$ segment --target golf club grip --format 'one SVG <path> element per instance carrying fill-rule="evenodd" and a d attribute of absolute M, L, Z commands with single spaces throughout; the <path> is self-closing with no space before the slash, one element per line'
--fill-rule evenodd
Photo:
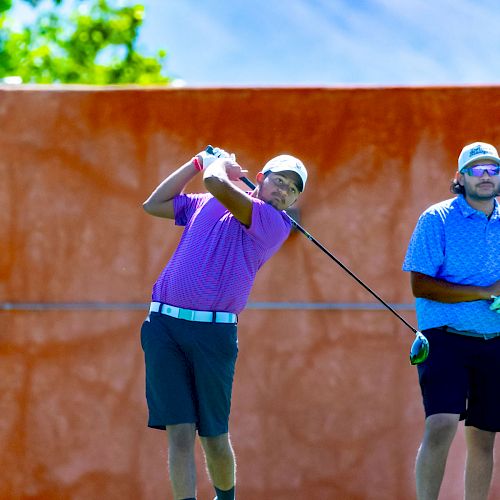
<path fill-rule="evenodd" d="M 334 261 L 366 290 L 381 303 L 411 330 L 412 330 L 415 335 L 419 331 L 411 325 L 377 294 L 360 279 L 346 266 L 339 260 L 327 249 L 297 222 L 287 213 L 285 213 L 294 227 L 302 233 L 313 243 L 325 253 Z M 253 190 L 255 186 L 247 177 L 240 177 L 240 180 Z"/>

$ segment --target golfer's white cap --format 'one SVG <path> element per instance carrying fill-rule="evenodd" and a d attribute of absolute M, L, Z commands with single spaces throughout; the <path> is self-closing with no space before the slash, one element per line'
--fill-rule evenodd
<path fill-rule="evenodd" d="M 290 155 L 283 154 L 273 158 L 267 162 L 261 171 L 262 173 L 271 172 L 275 173 L 279 172 L 290 171 L 297 173 L 301 180 L 301 185 L 298 186 L 301 192 L 304 190 L 308 176 L 306 168 L 302 162 L 302 161 L 295 157 Z"/>
<path fill-rule="evenodd" d="M 500 166 L 500 158 L 495 147 L 490 144 L 482 142 L 474 142 L 464 147 L 461 152 L 458 159 L 458 171 L 461 172 L 473 162 L 477 160 L 491 160 Z"/>

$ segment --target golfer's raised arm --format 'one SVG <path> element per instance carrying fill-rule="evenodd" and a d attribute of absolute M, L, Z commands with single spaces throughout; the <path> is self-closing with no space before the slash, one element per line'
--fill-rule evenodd
<path fill-rule="evenodd" d="M 243 224 L 248 227 L 250 226 L 252 214 L 252 203 L 250 195 L 236 186 L 233 182 L 238 180 L 248 172 L 242 169 L 235 161 L 231 159 L 221 158 L 208 166 L 204 171 L 204 184 L 207 190 L 217 199 Z"/>
<path fill-rule="evenodd" d="M 159 184 L 148 198 L 143 204 L 144 210 L 149 214 L 154 216 L 172 219 L 175 217 L 173 205 L 173 198 L 182 192 L 187 183 L 199 172 L 195 165 L 195 159 L 193 158 L 180 167 Z"/>

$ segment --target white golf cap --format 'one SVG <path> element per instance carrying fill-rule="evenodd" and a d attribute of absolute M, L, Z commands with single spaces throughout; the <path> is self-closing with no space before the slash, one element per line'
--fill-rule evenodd
<path fill-rule="evenodd" d="M 290 171 L 297 173 L 299 175 L 302 185 L 298 186 L 301 192 L 304 190 L 308 176 L 306 168 L 302 162 L 302 161 L 295 157 L 290 155 L 283 154 L 273 158 L 267 162 L 261 171 L 262 173 L 271 172 L 275 173 L 279 172 Z"/>
<path fill-rule="evenodd" d="M 500 158 L 495 147 L 490 144 L 482 142 L 474 142 L 464 147 L 461 152 L 458 159 L 458 171 L 461 172 L 473 162 L 477 160 L 491 160 L 500 166 Z"/>

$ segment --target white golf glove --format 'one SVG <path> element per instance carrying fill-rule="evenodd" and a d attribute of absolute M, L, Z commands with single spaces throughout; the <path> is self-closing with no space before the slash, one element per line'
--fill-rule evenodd
<path fill-rule="evenodd" d="M 490 310 L 494 311 L 500 314 L 500 296 L 493 296 L 492 294 L 491 299 L 492 297 L 493 301 L 490 306 Z"/>
<path fill-rule="evenodd" d="M 203 171 L 212 163 L 219 158 L 231 158 L 235 161 L 235 155 L 227 153 L 226 151 L 220 148 L 217 147 L 213 148 L 213 153 L 208 153 L 205 149 L 196 155 L 201 161 L 203 166 Z"/>

